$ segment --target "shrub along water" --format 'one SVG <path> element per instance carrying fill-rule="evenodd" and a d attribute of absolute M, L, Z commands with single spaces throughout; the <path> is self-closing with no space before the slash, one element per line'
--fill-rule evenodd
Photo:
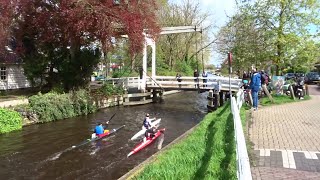
<path fill-rule="evenodd" d="M 30 109 L 37 114 L 40 122 L 46 122 L 56 120 L 73 117 L 79 115 L 88 114 L 96 111 L 96 107 L 92 103 L 90 96 L 88 92 L 84 90 L 75 91 L 67 94 L 59 94 L 55 92 L 52 92 L 44 94 L 39 93 L 38 95 L 30 96 L 29 101 Z"/>
<path fill-rule="evenodd" d="M 163 152 L 157 157 L 155 161 L 145 167 L 139 174 L 132 178 L 141 180 L 146 179 L 237 179 L 236 172 L 236 158 L 234 134 L 233 121 L 233 117 L 231 111 L 230 105 L 229 103 L 216 111 L 207 115 L 195 130 L 184 139 Z"/>
<path fill-rule="evenodd" d="M 12 131 L 17 130 L 22 128 L 22 118 L 20 114 L 18 112 L 7 109 L 0 108 L 0 134 L 5 133 Z"/>

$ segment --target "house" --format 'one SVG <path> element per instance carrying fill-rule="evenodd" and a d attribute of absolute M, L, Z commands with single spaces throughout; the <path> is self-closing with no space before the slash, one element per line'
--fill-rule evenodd
<path fill-rule="evenodd" d="M 23 68 L 21 59 L 15 54 L 10 52 L 11 53 L 7 52 L 5 53 L 0 55 L 0 90 L 9 90 L 27 88 L 31 87 L 31 83 L 29 82 L 24 74 L 24 70 Z"/>

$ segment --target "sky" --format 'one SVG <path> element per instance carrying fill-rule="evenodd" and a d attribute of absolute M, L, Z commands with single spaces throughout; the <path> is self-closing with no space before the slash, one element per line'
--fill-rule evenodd
<path fill-rule="evenodd" d="M 212 14 L 212 18 L 209 21 L 219 27 L 221 27 L 225 25 L 228 20 L 228 16 L 232 16 L 235 13 L 236 9 L 236 5 L 235 0 L 199 0 L 201 7 L 203 11 L 207 11 Z M 220 65 L 221 61 L 222 61 L 221 56 L 217 55 L 214 51 L 213 53 L 212 51 L 211 56 L 209 64 L 214 64 L 215 66 Z M 179 3 L 183 1 L 184 0 L 169 0 L 169 2 L 175 3 Z M 216 28 L 212 33 L 215 33 L 213 32 L 218 30 Z"/>

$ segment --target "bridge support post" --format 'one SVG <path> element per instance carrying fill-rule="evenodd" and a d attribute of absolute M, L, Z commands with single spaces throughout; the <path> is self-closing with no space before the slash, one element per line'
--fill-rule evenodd
<path fill-rule="evenodd" d="M 208 91 L 210 92 L 209 93 L 207 97 L 208 101 L 208 103 L 207 107 L 209 112 L 213 111 L 214 109 L 214 101 L 213 103 L 214 98 L 214 94 L 212 89 Z"/>
<path fill-rule="evenodd" d="M 215 109 L 216 111 L 219 106 L 220 97 L 218 92 L 215 92 L 214 95 L 214 111 Z"/>
<path fill-rule="evenodd" d="M 223 106 L 224 104 L 224 95 L 223 91 L 221 91 L 219 92 L 220 100 L 220 104 L 218 105 Z"/>

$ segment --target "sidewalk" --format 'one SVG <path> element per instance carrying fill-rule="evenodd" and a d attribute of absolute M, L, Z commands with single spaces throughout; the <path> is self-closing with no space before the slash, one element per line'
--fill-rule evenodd
<path fill-rule="evenodd" d="M 253 179 L 263 179 L 267 180 L 286 179 L 320 179 L 320 95 L 313 95 L 311 100 L 267 107 L 263 107 L 256 111 L 252 112 L 252 121 L 249 130 L 249 137 L 253 145 L 255 157 L 250 159 L 253 164 L 251 167 L 252 175 Z"/>

